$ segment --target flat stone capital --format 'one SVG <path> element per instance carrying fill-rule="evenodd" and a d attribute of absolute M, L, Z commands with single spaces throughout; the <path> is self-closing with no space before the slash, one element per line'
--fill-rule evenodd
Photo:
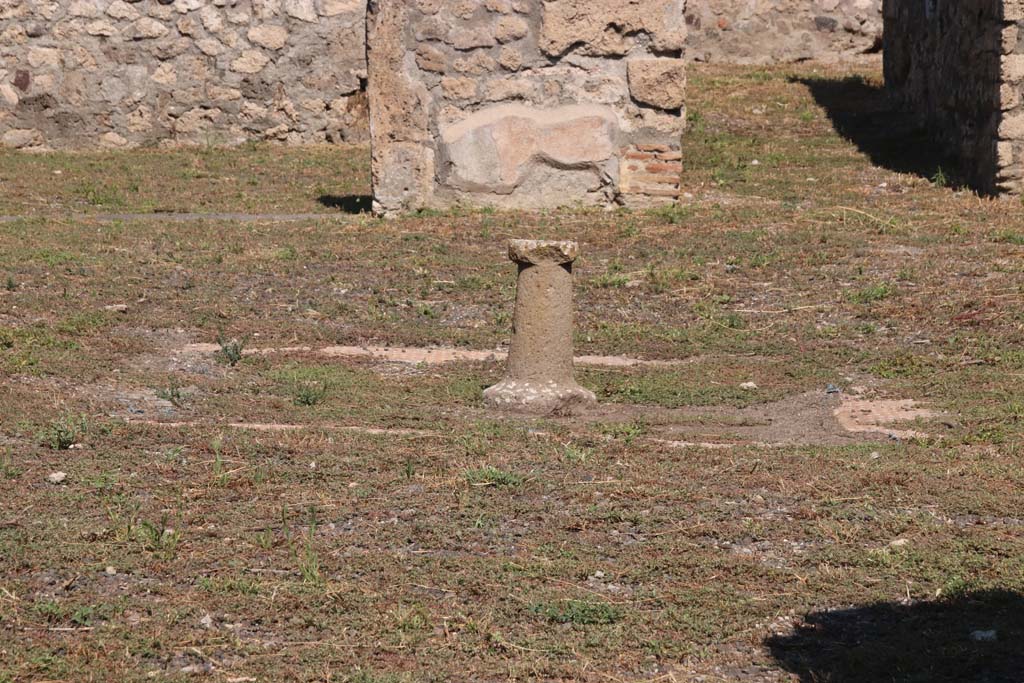
<path fill-rule="evenodd" d="M 560 241 L 526 240 L 518 239 L 509 241 L 508 253 L 509 259 L 521 265 L 562 265 L 572 263 L 578 257 L 578 244 L 573 241 Z"/>

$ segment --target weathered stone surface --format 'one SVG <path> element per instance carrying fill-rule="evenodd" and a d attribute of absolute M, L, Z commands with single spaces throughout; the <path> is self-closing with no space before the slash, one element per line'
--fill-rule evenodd
<path fill-rule="evenodd" d="M 270 61 L 269 57 L 263 52 L 256 50 L 244 50 L 241 55 L 231 62 L 231 70 L 246 74 L 254 74 L 260 72 Z"/>
<path fill-rule="evenodd" d="M 583 55 L 600 56 L 625 56 L 636 43 L 636 34 L 647 34 L 656 52 L 681 52 L 685 41 L 684 0 L 544 0 L 540 44 L 544 53 L 553 56 L 561 55 L 573 48 Z"/>
<path fill-rule="evenodd" d="M 406 3 L 393 0 L 370 0 L 368 11 L 368 96 L 371 102 L 370 127 L 373 144 L 371 148 L 371 163 L 375 211 L 390 214 L 425 206 L 423 199 L 432 195 L 435 169 L 434 151 L 429 144 L 428 93 L 425 87 L 411 78 L 407 71 L 404 31 L 410 10 Z"/>
<path fill-rule="evenodd" d="M 452 126 L 441 128 L 442 153 L 450 165 L 449 185 L 469 191 L 508 195 L 522 184 L 535 165 L 542 164 L 555 169 L 590 169 L 598 179 L 604 171 L 603 164 L 615 155 L 619 130 L 617 117 L 611 108 L 592 105 L 579 105 L 553 109 L 536 109 L 519 105 L 500 105 L 480 111 Z"/>
<path fill-rule="evenodd" d="M 0 138 L 0 142 L 3 146 L 18 149 L 39 146 L 43 144 L 43 137 L 40 131 L 33 129 L 11 129 L 4 132 Z"/>
<path fill-rule="evenodd" d="M 368 130 L 360 79 L 365 79 L 365 0 L 177 0 L 164 4 L 157 0 L 0 0 L 0 138 L 10 131 L 5 146 L 64 148 L 153 144 L 229 144 L 250 139 L 270 139 L 289 143 L 366 140 Z M 11 2 L 18 10 L 6 11 Z"/>
<path fill-rule="evenodd" d="M 846 56 L 880 51 L 882 44 L 882 0 L 773 0 L 769 2 L 753 2 L 749 0 L 687 0 L 686 21 L 690 28 L 686 43 L 686 55 L 688 59 L 707 62 L 729 62 L 747 64 L 764 64 L 811 59 L 833 60 Z"/>
<path fill-rule="evenodd" d="M 288 31 L 285 27 L 278 25 L 264 24 L 266 25 L 255 26 L 250 29 L 247 34 L 248 39 L 253 43 L 262 47 L 273 50 L 281 50 L 287 43 L 289 35 Z"/>
<path fill-rule="evenodd" d="M 555 241 L 518 239 L 509 241 L 508 254 L 509 259 L 518 264 L 538 265 L 545 264 L 560 265 L 574 262 L 578 256 L 579 250 L 577 241 Z"/>
<path fill-rule="evenodd" d="M 595 395 L 577 384 L 574 377 L 573 356 L 573 329 L 572 264 L 578 253 L 577 243 L 562 241 L 511 240 L 509 247 L 509 257 L 519 266 L 512 336 L 505 379 L 483 392 L 486 402 L 493 407 L 505 410 L 542 414 L 570 411 L 596 402 Z"/>
<path fill-rule="evenodd" d="M 628 76 L 630 92 L 633 98 L 642 103 L 666 110 L 679 109 L 685 105 L 686 83 L 686 71 L 685 62 L 680 59 L 656 58 L 634 59 L 628 62 Z"/>

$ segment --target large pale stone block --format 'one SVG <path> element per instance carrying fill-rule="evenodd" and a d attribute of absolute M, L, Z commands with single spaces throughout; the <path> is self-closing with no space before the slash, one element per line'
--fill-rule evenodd
<path fill-rule="evenodd" d="M 609 174 L 608 161 L 616 155 L 619 130 L 618 119 L 611 108 L 593 105 L 575 105 L 552 109 L 535 109 L 519 105 L 497 105 L 480 111 L 454 125 L 442 128 L 440 133 L 442 156 L 449 164 L 445 184 L 453 188 L 479 194 L 502 196 L 512 195 L 534 176 L 542 176 L 545 180 L 541 188 L 534 188 L 533 196 L 520 199 L 532 206 L 556 206 L 570 202 L 586 200 L 588 194 L 601 187 L 603 178 Z M 588 173 L 593 176 L 590 182 L 581 182 L 581 176 Z"/>

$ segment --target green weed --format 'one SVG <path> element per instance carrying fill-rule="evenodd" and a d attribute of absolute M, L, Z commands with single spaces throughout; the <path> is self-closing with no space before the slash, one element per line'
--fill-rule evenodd
<path fill-rule="evenodd" d="M 484 466 L 486 467 L 468 470 L 465 475 L 467 482 L 472 486 L 483 486 L 506 487 L 511 488 L 521 486 L 524 482 L 524 478 L 519 475 L 501 470 L 492 466 Z"/>
<path fill-rule="evenodd" d="M 88 430 L 88 422 L 84 415 L 76 417 L 68 414 L 58 419 L 50 422 L 41 435 L 44 444 L 55 450 L 68 450 L 77 443 Z"/>
<path fill-rule="evenodd" d="M 241 339 L 235 338 L 228 340 L 222 337 L 218 337 L 217 342 L 220 347 L 220 358 L 231 366 L 235 366 L 242 360 L 244 353 L 245 341 Z"/>
<path fill-rule="evenodd" d="M 896 291 L 894 287 L 888 283 L 881 283 L 850 292 L 847 292 L 846 297 L 851 303 L 862 304 L 868 304 L 884 300 L 890 298 Z"/>
<path fill-rule="evenodd" d="M 139 538 L 145 549 L 166 559 L 172 558 L 175 554 L 181 538 L 179 533 L 168 525 L 168 515 L 163 515 L 158 523 L 142 520 L 138 527 Z"/>
<path fill-rule="evenodd" d="M 542 603 L 531 605 L 530 612 L 543 617 L 552 622 L 561 624 L 590 625 L 608 625 L 620 621 L 624 615 L 623 610 L 619 607 L 602 602 L 583 600 L 564 600 L 552 603 Z"/>

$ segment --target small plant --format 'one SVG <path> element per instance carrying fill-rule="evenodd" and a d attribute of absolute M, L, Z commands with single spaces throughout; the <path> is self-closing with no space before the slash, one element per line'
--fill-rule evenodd
<path fill-rule="evenodd" d="M 949 187 L 950 181 L 944 169 L 940 166 L 933 175 L 930 180 L 937 187 L 944 188 Z"/>
<path fill-rule="evenodd" d="M 17 290 L 18 286 L 12 275 L 7 275 L 6 282 L 5 286 L 7 291 L 13 292 Z"/>
<path fill-rule="evenodd" d="M 118 541 L 123 543 L 135 537 L 139 518 L 140 503 L 136 500 L 128 500 L 122 496 L 113 496 L 105 499 L 104 506 L 107 517 Z"/>
<path fill-rule="evenodd" d="M 492 466 L 468 470 L 465 474 L 468 483 L 472 486 L 517 487 L 524 483 L 524 479 L 519 475 L 501 470 Z"/>
<path fill-rule="evenodd" d="M 1005 231 L 996 235 L 995 241 L 1000 243 L 1018 246 L 1024 246 L 1024 233 L 1020 233 L 1009 231 Z"/>
<path fill-rule="evenodd" d="M 554 623 L 584 625 L 606 625 L 616 623 L 623 618 L 623 611 L 616 606 L 601 602 L 595 602 L 583 600 L 564 600 L 556 603 L 535 604 L 530 609 L 533 613 L 543 617 Z"/>
<path fill-rule="evenodd" d="M 295 405 L 310 407 L 322 403 L 326 397 L 328 392 L 327 384 L 323 382 L 309 382 L 298 385 L 293 401 Z"/>
<path fill-rule="evenodd" d="M 85 416 L 75 417 L 67 415 L 59 419 L 52 421 L 43 432 L 43 442 L 54 450 L 67 450 L 74 446 L 87 430 L 87 422 Z"/>
<path fill-rule="evenodd" d="M 629 279 L 623 272 L 623 267 L 620 263 L 614 262 L 608 265 L 608 270 L 603 274 L 595 278 L 594 282 L 597 287 L 606 288 L 619 288 L 624 287 L 629 283 Z"/>
<path fill-rule="evenodd" d="M 255 536 L 256 545 L 262 549 L 267 550 L 274 546 L 274 541 L 273 534 L 267 530 L 259 531 Z"/>
<path fill-rule="evenodd" d="M 237 365 L 242 360 L 244 351 L 245 341 L 237 338 L 232 338 L 231 340 L 227 340 L 219 336 L 217 341 L 220 347 L 220 353 L 223 360 L 233 367 Z"/>
<path fill-rule="evenodd" d="M 626 445 L 630 445 L 637 438 L 641 436 L 646 430 L 646 425 L 638 419 L 628 423 L 616 423 L 603 425 L 601 428 L 602 433 L 616 440 L 622 440 Z"/>
<path fill-rule="evenodd" d="M 883 300 L 888 298 L 894 294 L 895 288 L 888 283 L 880 283 L 852 292 L 847 293 L 847 297 L 850 302 L 860 304 L 868 304 Z"/>
<path fill-rule="evenodd" d="M 94 206 L 123 207 L 126 203 L 124 198 L 116 188 L 109 186 L 99 186 L 88 184 L 84 184 L 79 188 L 79 193 L 89 205 Z"/>
<path fill-rule="evenodd" d="M 159 523 L 154 523 L 143 519 L 138 528 L 139 536 L 145 548 L 150 551 L 161 555 L 167 558 L 173 557 L 175 553 L 180 540 L 179 534 L 172 528 L 167 525 L 168 518 L 165 514 L 161 518 Z"/>
<path fill-rule="evenodd" d="M 16 479 L 21 475 L 22 470 L 14 465 L 10 455 L 9 451 L 5 451 L 0 457 L 0 478 L 9 479 Z"/>
<path fill-rule="evenodd" d="M 211 443 L 211 448 L 214 453 L 213 472 L 217 486 L 225 486 L 228 482 L 228 477 L 222 452 L 223 442 L 222 438 L 218 436 Z"/>
<path fill-rule="evenodd" d="M 176 407 L 181 407 L 185 400 L 185 396 L 180 386 L 176 385 L 172 385 L 167 387 L 156 390 L 156 396 L 161 399 L 169 402 Z"/>
<path fill-rule="evenodd" d="M 585 464 L 593 454 L 593 449 L 576 446 L 572 444 L 565 444 L 563 450 L 563 457 L 570 462 L 577 464 Z"/>
<path fill-rule="evenodd" d="M 659 219 L 663 222 L 672 225 L 683 225 L 691 216 L 693 211 L 691 207 L 676 203 L 659 207 L 650 211 L 650 215 Z"/>
<path fill-rule="evenodd" d="M 311 585 L 318 586 L 322 585 L 323 581 L 320 569 L 320 561 L 313 544 L 317 526 L 316 514 L 315 509 L 310 509 L 310 521 L 304 544 L 296 553 L 300 573 L 304 582 Z"/>
<path fill-rule="evenodd" d="M 245 577 L 229 577 L 225 578 L 211 577 L 201 577 L 198 582 L 198 587 L 210 593 L 219 594 L 258 595 L 260 591 L 260 585 L 258 581 Z"/>

